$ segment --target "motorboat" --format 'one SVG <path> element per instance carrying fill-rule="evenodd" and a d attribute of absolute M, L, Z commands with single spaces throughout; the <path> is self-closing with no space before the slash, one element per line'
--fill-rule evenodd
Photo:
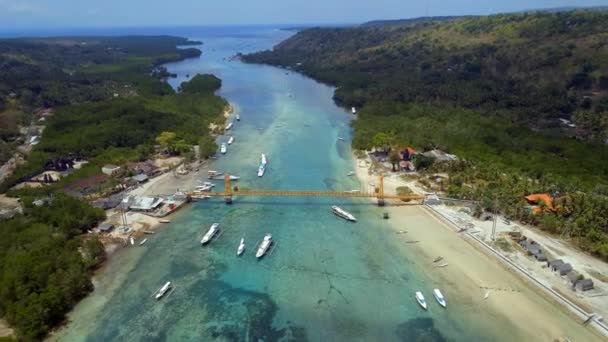
<path fill-rule="evenodd" d="M 345 139 L 341 137 L 336 138 L 340 141 L 345 141 Z"/>
<path fill-rule="evenodd" d="M 245 249 L 244 237 L 240 241 L 240 243 L 237 250 L 237 256 L 241 256 Z"/>
<path fill-rule="evenodd" d="M 444 297 L 439 289 L 434 289 L 433 292 L 433 294 L 439 304 L 445 308 L 447 305 L 447 304 Z"/>
<path fill-rule="evenodd" d="M 357 108 L 353 107 L 351 109 L 352 114 L 356 114 L 356 109 Z"/>
<path fill-rule="evenodd" d="M 219 223 L 213 223 L 207 232 L 203 237 L 201 241 L 201 244 L 204 245 L 208 243 L 215 235 L 218 231 Z"/>
<path fill-rule="evenodd" d="M 265 235 L 265 236 L 258 248 L 256 252 L 256 258 L 260 258 L 267 252 L 269 248 L 272 243 L 272 235 L 269 233 Z"/>
<path fill-rule="evenodd" d="M 221 144 L 220 152 L 223 154 L 225 154 L 227 151 L 227 145 L 224 143 Z"/>
<path fill-rule="evenodd" d="M 205 182 L 201 185 L 199 185 L 195 187 L 195 191 L 200 192 L 206 191 L 210 191 L 216 185 L 210 182 Z"/>
<path fill-rule="evenodd" d="M 230 136 L 230 137 L 227 143 L 230 145 L 233 143 L 235 139 L 234 136 Z"/>
<path fill-rule="evenodd" d="M 238 114 L 236 114 L 236 120 L 239 121 L 240 121 L 240 115 Z"/>
<path fill-rule="evenodd" d="M 209 170 L 208 173 L 208 178 L 211 179 L 215 178 L 215 177 L 223 175 L 223 173 L 218 171 L 213 170 Z"/>
<path fill-rule="evenodd" d="M 155 295 L 155 299 L 157 300 L 161 299 L 171 288 L 172 283 L 169 281 L 163 285 L 156 293 Z"/>
<path fill-rule="evenodd" d="M 352 176 L 356 174 L 354 173 L 356 172 L 352 171 L 348 173 L 347 176 Z"/>
<path fill-rule="evenodd" d="M 170 223 L 170 220 L 168 219 L 163 219 L 159 220 L 160 223 L 164 223 L 165 224 Z"/>
<path fill-rule="evenodd" d="M 423 295 L 420 291 L 417 291 L 415 294 L 415 296 L 416 300 L 421 307 L 426 310 L 427 310 L 427 305 L 425 299 Z"/>
<path fill-rule="evenodd" d="M 133 238 L 134 237 L 130 237 L 130 244 L 133 245 L 135 244 L 135 242 Z"/>
<path fill-rule="evenodd" d="M 262 177 L 264 175 L 267 163 L 267 160 L 265 154 L 261 154 L 261 159 L 260 164 L 258 168 L 258 172 L 257 173 L 258 177 Z"/>
<path fill-rule="evenodd" d="M 230 175 L 229 178 L 231 180 L 236 181 L 240 179 L 240 177 L 238 176 Z"/>
<path fill-rule="evenodd" d="M 140 246 L 145 244 L 148 240 L 147 238 L 143 239 L 139 244 Z"/>
<path fill-rule="evenodd" d="M 225 128 L 225 130 L 230 130 L 232 128 L 233 124 L 232 122 L 231 122 L 227 124 Z"/>
<path fill-rule="evenodd" d="M 353 215 L 337 206 L 331 206 L 333 213 L 340 217 L 344 219 L 352 222 L 356 222 L 356 219 Z"/>

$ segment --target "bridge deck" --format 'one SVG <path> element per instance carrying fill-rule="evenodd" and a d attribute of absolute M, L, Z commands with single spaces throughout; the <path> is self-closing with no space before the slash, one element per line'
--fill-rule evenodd
<path fill-rule="evenodd" d="M 422 200 L 424 196 L 414 195 L 393 195 L 385 194 L 381 195 L 372 193 L 341 191 L 314 191 L 292 190 L 240 190 L 233 192 L 204 192 L 188 193 L 193 197 L 211 196 L 216 197 L 239 196 L 276 196 L 299 197 L 334 197 L 357 198 L 370 198 L 389 199 L 412 200 Z"/>

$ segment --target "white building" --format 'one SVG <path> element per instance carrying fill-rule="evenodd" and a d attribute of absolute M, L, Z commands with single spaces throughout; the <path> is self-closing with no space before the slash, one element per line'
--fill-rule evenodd
<path fill-rule="evenodd" d="M 104 174 L 111 176 L 118 172 L 120 170 L 120 166 L 117 166 L 112 164 L 108 164 L 104 166 L 101 169 Z"/>

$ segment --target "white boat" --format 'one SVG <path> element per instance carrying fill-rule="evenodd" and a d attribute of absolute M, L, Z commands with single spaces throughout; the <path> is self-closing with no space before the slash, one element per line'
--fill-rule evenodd
<path fill-rule="evenodd" d="M 236 114 L 236 120 L 239 121 L 240 121 L 240 115 L 238 114 Z"/>
<path fill-rule="evenodd" d="M 433 292 L 433 294 L 438 303 L 445 308 L 447 305 L 447 304 L 444 297 L 440 291 L 439 289 L 434 289 Z"/>
<path fill-rule="evenodd" d="M 245 248 L 244 238 L 242 238 L 238 247 L 237 252 L 237 256 L 239 256 L 244 252 Z"/>
<path fill-rule="evenodd" d="M 223 174 L 224 173 L 213 170 L 209 170 L 208 173 L 208 178 L 211 179 L 215 178 L 215 177 L 223 175 Z"/>
<path fill-rule="evenodd" d="M 218 231 L 219 223 L 213 223 L 207 232 L 203 237 L 201 241 L 202 246 L 203 245 L 209 242 Z"/>
<path fill-rule="evenodd" d="M 134 237 L 130 237 L 130 244 L 133 245 L 135 244 L 135 242 L 133 238 Z"/>
<path fill-rule="evenodd" d="M 223 154 L 225 154 L 227 151 L 227 145 L 224 143 L 221 144 L 220 152 Z"/>
<path fill-rule="evenodd" d="M 229 144 L 229 145 L 233 143 L 235 139 L 234 136 L 230 136 L 230 137 L 227 143 Z"/>
<path fill-rule="evenodd" d="M 155 295 L 155 299 L 159 300 L 160 299 L 164 296 L 171 287 L 171 282 L 169 281 L 158 290 Z"/>
<path fill-rule="evenodd" d="M 148 240 L 147 238 L 143 239 L 139 244 L 140 246 L 146 243 Z"/>
<path fill-rule="evenodd" d="M 232 122 L 231 122 L 227 124 L 225 128 L 225 130 L 230 130 L 232 128 L 233 124 Z"/>
<path fill-rule="evenodd" d="M 162 219 L 158 221 L 161 223 L 166 223 L 164 224 L 169 223 L 170 223 L 170 220 L 168 219 Z"/>
<path fill-rule="evenodd" d="M 199 185 L 195 187 L 195 191 L 200 192 L 205 191 L 209 191 L 216 185 L 210 182 L 204 182 L 203 185 Z"/>
<path fill-rule="evenodd" d="M 263 240 L 259 246 L 256 252 L 256 258 L 260 258 L 267 252 L 269 248 L 272 243 L 272 236 L 269 232 L 268 234 L 266 234 Z"/>
<path fill-rule="evenodd" d="M 354 173 L 356 172 L 352 171 L 348 173 L 347 176 L 352 176 L 356 174 Z"/>
<path fill-rule="evenodd" d="M 261 160 L 260 164 L 258 168 L 258 174 L 257 172 L 258 177 L 262 177 L 264 175 L 267 163 L 267 160 L 265 154 L 261 154 Z"/>
<path fill-rule="evenodd" d="M 333 213 L 342 218 L 349 221 L 356 222 L 356 218 L 353 215 L 337 206 L 331 206 Z"/>
<path fill-rule="evenodd" d="M 420 291 L 418 291 L 415 293 L 415 297 L 418 303 L 422 308 L 426 310 L 427 309 L 427 305 L 425 299 L 423 295 Z"/>
<path fill-rule="evenodd" d="M 344 141 L 345 139 L 341 137 L 336 138 L 341 141 Z"/>
<path fill-rule="evenodd" d="M 356 114 L 356 109 L 357 108 L 353 107 L 351 109 L 352 114 Z"/>
<path fill-rule="evenodd" d="M 234 180 L 235 181 L 241 179 L 239 178 L 241 177 L 237 176 L 230 175 L 229 178 L 230 180 Z"/>
<path fill-rule="evenodd" d="M 485 295 L 484 296 L 484 300 L 488 299 L 489 295 L 490 295 L 490 291 L 486 291 Z"/>

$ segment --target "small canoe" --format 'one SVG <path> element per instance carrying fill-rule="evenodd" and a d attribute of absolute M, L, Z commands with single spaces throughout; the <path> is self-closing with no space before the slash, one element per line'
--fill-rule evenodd
<path fill-rule="evenodd" d="M 444 297 L 440 291 L 439 289 L 434 289 L 433 292 L 433 294 L 438 303 L 445 308 L 447 307 L 447 304 Z"/>
<path fill-rule="evenodd" d="M 425 310 L 427 310 L 427 305 L 425 299 L 423 295 L 420 291 L 417 291 L 415 294 L 415 296 L 416 300 L 421 307 Z"/>

